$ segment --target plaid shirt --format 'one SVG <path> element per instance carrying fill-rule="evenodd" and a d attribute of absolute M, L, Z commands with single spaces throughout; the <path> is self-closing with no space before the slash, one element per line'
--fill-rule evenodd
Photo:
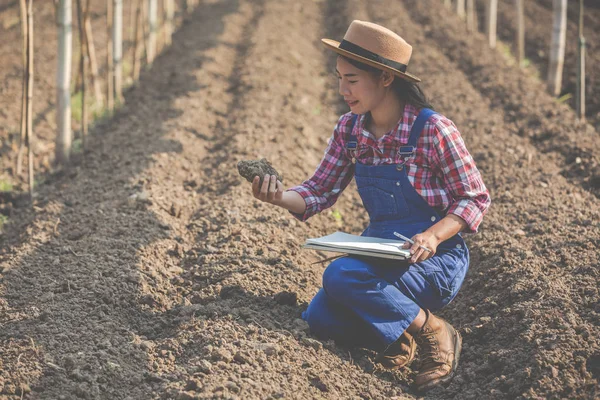
<path fill-rule="evenodd" d="M 452 121 L 439 114 L 434 114 L 426 124 L 418 140 L 416 155 L 406 162 L 409 181 L 428 204 L 443 215 L 451 213 L 461 217 L 468 225 L 468 233 L 476 232 L 491 202 L 489 194 L 472 157 L 466 148 L 459 131 Z M 349 153 L 346 149 L 346 142 L 350 135 L 352 114 L 348 113 L 341 116 L 330 139 L 323 158 L 312 177 L 301 184 L 289 189 L 300 194 L 306 203 L 306 211 L 302 214 L 292 213 L 295 217 L 303 221 L 315 214 L 334 205 L 342 191 L 347 187 L 354 175 L 354 170 Z M 356 154 L 357 162 L 369 165 L 397 164 L 400 160 L 397 154 L 400 146 L 407 144 L 410 134 L 410 130 L 419 112 L 413 105 L 406 105 L 403 116 L 394 130 L 377 139 L 364 128 L 365 115 L 360 115 L 357 119 L 354 130 L 358 141 Z"/>

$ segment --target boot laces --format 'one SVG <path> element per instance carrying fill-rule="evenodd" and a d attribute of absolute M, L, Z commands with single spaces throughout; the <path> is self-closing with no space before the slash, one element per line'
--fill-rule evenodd
<path fill-rule="evenodd" d="M 423 349 L 422 358 L 422 364 L 426 365 L 434 363 L 438 363 L 437 362 L 439 358 L 439 353 L 438 342 L 436 338 L 435 331 L 425 328 L 417 340 Z"/>

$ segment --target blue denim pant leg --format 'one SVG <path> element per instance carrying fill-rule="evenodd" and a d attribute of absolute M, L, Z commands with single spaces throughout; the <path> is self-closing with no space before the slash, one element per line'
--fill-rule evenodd
<path fill-rule="evenodd" d="M 326 294 L 322 287 L 311 301 L 306 311 L 302 312 L 302 318 L 308 323 L 313 334 L 322 339 L 332 339 L 339 343 L 349 346 L 368 348 L 375 350 L 381 350 L 379 341 L 370 327 L 350 309 L 338 303 Z"/>
<path fill-rule="evenodd" d="M 380 346 L 386 347 L 395 341 L 407 328 L 417 316 L 421 308 L 410 295 L 410 293 L 430 290 L 428 283 L 419 274 L 409 273 L 409 268 L 394 268 L 377 267 L 373 265 L 382 261 L 378 259 L 368 258 L 344 257 L 333 261 L 325 271 L 323 277 L 323 287 L 326 294 L 338 303 L 349 309 L 365 323 L 375 335 Z M 391 283 L 401 280 L 404 284 L 398 285 Z"/>

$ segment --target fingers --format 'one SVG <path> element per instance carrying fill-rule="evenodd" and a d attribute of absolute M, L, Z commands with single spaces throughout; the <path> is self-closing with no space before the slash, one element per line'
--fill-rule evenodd
<path fill-rule="evenodd" d="M 253 195 L 255 198 L 259 198 L 260 192 L 259 184 L 260 182 L 260 178 L 259 176 L 255 176 L 252 182 L 252 189 Z"/>
<path fill-rule="evenodd" d="M 277 190 L 276 188 L 277 182 L 276 176 L 274 175 L 269 176 L 271 177 L 269 187 L 269 197 L 271 201 L 274 195 Z"/>
<path fill-rule="evenodd" d="M 259 188 L 260 179 L 259 175 L 255 177 L 252 183 L 252 188 L 254 197 L 262 201 L 267 202 L 272 202 L 278 199 L 281 199 L 283 192 L 283 184 L 279 181 L 275 175 L 268 175 L 268 174 L 263 177 L 263 182 Z"/>
<path fill-rule="evenodd" d="M 414 262 L 421 261 L 423 260 L 420 260 L 421 257 L 425 251 L 424 249 L 419 247 L 416 251 L 411 258 L 411 262 L 416 263 Z M 412 252 L 412 249 L 411 250 Z"/>

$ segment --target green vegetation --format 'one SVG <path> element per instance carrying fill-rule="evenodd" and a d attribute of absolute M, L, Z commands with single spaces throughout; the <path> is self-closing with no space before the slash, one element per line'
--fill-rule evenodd
<path fill-rule="evenodd" d="M 11 192 L 13 189 L 13 185 L 9 182 L 8 181 L 0 180 L 0 192 Z"/>
<path fill-rule="evenodd" d="M 340 228 L 343 224 L 343 219 L 342 215 L 340 211 L 336 209 L 333 210 L 328 213 Z"/>

